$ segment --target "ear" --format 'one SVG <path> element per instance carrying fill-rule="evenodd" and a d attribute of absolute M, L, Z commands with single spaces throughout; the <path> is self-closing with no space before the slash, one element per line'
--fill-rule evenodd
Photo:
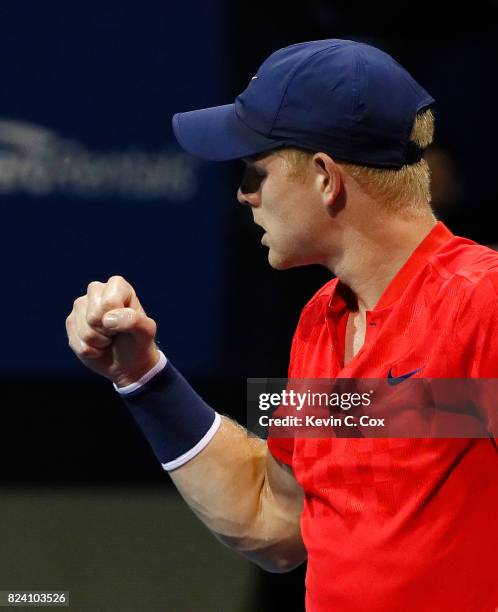
<path fill-rule="evenodd" d="M 333 206 L 338 199 L 343 187 L 343 178 L 341 170 L 338 164 L 326 153 L 319 152 L 313 155 L 312 163 L 316 174 L 316 184 L 326 206 Z"/>

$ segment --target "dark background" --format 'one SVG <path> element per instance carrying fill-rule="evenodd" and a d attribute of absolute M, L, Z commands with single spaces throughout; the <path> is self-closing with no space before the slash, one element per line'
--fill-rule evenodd
<path fill-rule="evenodd" d="M 88 282 L 117 272 L 134 280 L 144 304 L 159 321 L 161 346 L 216 409 L 245 422 L 245 377 L 285 377 L 290 341 L 301 308 L 329 275 L 318 267 L 277 273 L 269 268 L 249 211 L 236 204 L 235 194 L 240 168 L 235 164 L 202 164 L 196 169 L 199 185 L 197 195 L 183 206 L 161 207 L 161 201 L 63 194 L 37 196 L 21 192 L 2 194 L 3 340 L 1 384 L 3 391 L 1 477 L 5 486 L 102 486 L 170 484 L 107 382 L 83 371 L 65 344 L 64 318 Z M 0 117 L 40 124 L 95 151 L 122 150 L 135 146 L 177 154 L 169 126 L 172 112 L 230 102 L 245 86 L 269 53 L 290 43 L 320 38 L 350 38 L 378 45 L 405 65 L 437 100 L 437 136 L 429 157 L 435 178 L 434 207 L 452 231 L 490 245 L 498 242 L 494 211 L 498 198 L 496 163 L 497 124 L 495 107 L 498 12 L 497 2 L 475 2 L 466 7 L 391 2 L 359 3 L 314 1 L 297 5 L 281 2 L 162 4 L 51 2 L 3 2 L 0 11 L 0 41 L 3 93 L 0 99 Z M 276 610 L 284 600 L 295 601 L 285 609 L 302 609 L 304 573 L 302 569 L 288 576 L 262 575 L 254 593 L 254 610 Z"/>

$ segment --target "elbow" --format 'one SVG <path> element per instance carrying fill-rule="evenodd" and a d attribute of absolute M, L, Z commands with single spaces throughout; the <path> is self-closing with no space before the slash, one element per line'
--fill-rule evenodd
<path fill-rule="evenodd" d="M 306 550 L 302 544 L 302 540 L 297 542 L 285 543 L 288 545 L 275 545 L 269 548 L 260 550 L 256 553 L 250 553 L 244 552 L 242 554 L 253 561 L 262 569 L 271 573 L 286 573 L 295 569 L 307 560 L 307 555 Z"/>
<path fill-rule="evenodd" d="M 283 573 L 290 572 L 306 561 L 307 557 L 307 552 L 300 538 L 263 545 L 261 541 L 256 542 L 245 539 L 223 536 L 219 534 L 215 534 L 219 540 L 242 556 L 251 561 L 267 572 L 276 573 Z"/>
<path fill-rule="evenodd" d="M 258 566 L 262 569 L 268 572 L 280 574 L 289 572 L 295 569 L 299 566 L 306 561 L 306 556 L 298 558 L 294 558 L 282 557 L 260 560 L 257 561 Z"/>

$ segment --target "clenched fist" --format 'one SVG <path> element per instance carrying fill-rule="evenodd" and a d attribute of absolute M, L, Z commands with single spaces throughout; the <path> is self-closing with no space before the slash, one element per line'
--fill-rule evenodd
<path fill-rule="evenodd" d="M 108 378 L 119 386 L 125 386 L 136 381 L 151 369 L 159 361 L 159 353 L 154 340 L 157 328 L 156 322 L 146 315 L 132 287 L 123 277 L 113 276 L 106 283 L 92 282 L 88 286 L 86 295 L 80 297 L 75 300 L 72 311 L 65 321 L 70 346 L 80 360 L 90 369 Z"/>

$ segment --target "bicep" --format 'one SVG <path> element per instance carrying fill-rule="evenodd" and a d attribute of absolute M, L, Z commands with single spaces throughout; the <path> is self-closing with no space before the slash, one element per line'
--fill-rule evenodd
<path fill-rule="evenodd" d="M 260 499 L 260 510 L 258 520 L 260 527 L 258 531 L 263 534 L 268 530 L 265 538 L 269 544 L 265 557 L 269 560 L 270 564 L 258 562 L 266 569 L 276 572 L 288 571 L 296 567 L 306 560 L 307 553 L 302 540 L 300 525 L 300 519 L 303 507 L 304 497 L 303 489 L 296 480 L 292 471 L 287 465 L 279 462 L 267 450 L 266 463 L 266 472 Z"/>
<path fill-rule="evenodd" d="M 303 508 L 304 496 L 303 490 L 295 478 L 292 468 L 274 458 L 269 450 L 266 459 L 266 479 L 265 483 L 269 490 L 268 493 L 274 499 L 274 503 L 282 508 L 286 509 L 289 515 L 296 516 L 298 522 Z"/>

